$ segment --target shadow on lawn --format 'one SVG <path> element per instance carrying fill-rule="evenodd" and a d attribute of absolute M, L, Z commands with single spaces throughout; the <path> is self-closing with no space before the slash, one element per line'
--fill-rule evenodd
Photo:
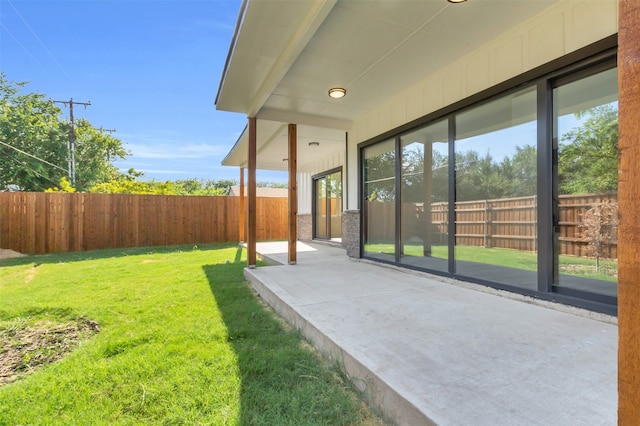
<path fill-rule="evenodd" d="M 153 246 L 126 248 L 107 249 L 95 250 L 80 252 L 72 252 L 45 254 L 37 254 L 5 259 L 0 259 L 0 267 L 22 265 L 35 263 L 37 265 L 43 264 L 72 262 L 101 259 L 122 257 L 143 255 L 164 253 L 187 252 L 191 252 L 195 250 L 203 251 L 223 249 L 236 247 L 238 243 L 211 243 L 207 244 L 190 244 L 166 246 Z"/>
<path fill-rule="evenodd" d="M 233 263 L 202 266 L 216 302 L 228 331 L 227 341 L 232 345 L 237 358 L 241 383 L 239 424 L 303 424 L 307 425 L 324 424 L 360 424 L 362 404 L 354 398 L 349 386 L 331 368 L 327 367 L 304 340 L 299 331 L 292 329 L 273 311 L 261 303 L 243 276 L 244 262 L 240 260 L 241 252 L 239 248 Z"/>

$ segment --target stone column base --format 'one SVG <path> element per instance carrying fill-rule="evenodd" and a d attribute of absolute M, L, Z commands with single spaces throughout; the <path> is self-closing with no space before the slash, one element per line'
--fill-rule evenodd
<path fill-rule="evenodd" d="M 360 247 L 360 210 L 349 210 L 342 213 L 342 239 L 343 245 L 346 249 L 348 257 L 361 258 Z"/>
<path fill-rule="evenodd" d="M 298 240 L 305 241 L 311 241 L 313 237 L 312 220 L 312 214 L 297 214 L 297 224 Z"/>

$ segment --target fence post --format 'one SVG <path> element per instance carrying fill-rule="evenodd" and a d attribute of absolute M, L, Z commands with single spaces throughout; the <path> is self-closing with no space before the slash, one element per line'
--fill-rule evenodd
<path fill-rule="evenodd" d="M 538 219 L 537 215 L 538 209 L 538 205 L 537 194 L 533 196 L 533 212 L 534 232 L 534 236 L 533 234 L 534 240 L 533 248 L 536 253 L 538 250 Z"/>
<path fill-rule="evenodd" d="M 490 244 L 490 237 L 489 235 L 491 231 L 490 229 L 489 210 L 488 200 L 484 200 L 484 209 L 483 238 L 483 247 L 488 248 Z"/>

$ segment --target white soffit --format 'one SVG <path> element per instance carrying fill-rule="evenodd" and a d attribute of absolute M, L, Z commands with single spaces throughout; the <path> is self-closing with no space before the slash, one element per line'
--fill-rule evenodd
<path fill-rule="evenodd" d="M 346 132 L 342 130 L 304 125 L 297 125 L 297 162 L 298 168 L 311 163 L 320 158 L 332 155 L 339 155 L 344 153 Z M 257 169 L 264 170 L 277 170 L 286 171 L 288 167 L 288 162 L 282 160 L 288 157 L 288 125 L 277 121 L 258 119 L 256 128 L 257 142 Z M 244 130 L 233 148 L 222 162 L 223 165 L 241 167 L 247 167 L 248 132 Z M 318 146 L 310 146 L 309 142 L 319 142 Z"/>
<path fill-rule="evenodd" d="M 349 130 L 353 119 L 433 73 L 443 68 L 561 0 L 470 0 L 461 4 L 450 4 L 445 0 L 331 0 L 327 1 L 245 0 L 216 101 L 216 109 L 237 112 L 257 117 L 258 168 L 286 171 L 286 125 L 283 134 L 277 134 L 283 123 L 298 123 L 298 137 L 319 140 L 310 133 L 326 127 L 334 133 L 326 141 L 341 140 L 343 144 L 324 142 L 314 156 L 328 155 L 335 146 L 344 154 L 344 131 Z M 222 164 L 246 166 L 246 134 L 242 135 Z M 341 99 L 331 99 L 327 92 L 330 87 L 345 87 L 348 95 Z M 303 150 L 298 153 L 301 166 L 307 159 Z"/>
<path fill-rule="evenodd" d="M 216 107 L 220 110 L 243 113 L 249 116 L 254 116 L 275 87 L 280 81 L 332 8 L 336 0 L 310 1 L 272 0 L 267 1 L 253 0 L 245 0 L 242 5 L 238 22 L 216 98 Z"/>
<path fill-rule="evenodd" d="M 340 119 L 350 121 L 429 75 L 440 70 L 527 19 L 540 13 L 559 0 L 471 0 L 462 4 L 450 4 L 444 0 L 411 1 L 407 0 L 369 0 L 365 1 L 339 0 L 263 106 L 265 109 Z M 348 95 L 338 100 L 330 99 L 326 93 L 330 87 L 345 87 Z"/>

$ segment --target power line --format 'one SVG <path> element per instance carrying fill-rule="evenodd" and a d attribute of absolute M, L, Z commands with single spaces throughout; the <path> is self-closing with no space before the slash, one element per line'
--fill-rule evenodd
<path fill-rule="evenodd" d="M 46 46 L 27 22 L 26 20 L 20 13 L 12 2 L 11 0 L 6 0 L 9 4 L 14 10 L 15 12 L 32 34 L 40 44 L 42 47 L 58 66 L 69 80 L 72 80 L 71 76 L 67 72 L 64 68 L 56 58 Z"/>
<path fill-rule="evenodd" d="M 68 158 L 68 171 L 69 179 L 72 185 L 75 186 L 76 165 L 75 150 L 75 143 L 76 139 L 74 118 L 73 109 L 74 104 L 78 105 L 82 105 L 86 108 L 86 107 L 91 105 L 91 101 L 85 102 L 74 102 L 72 97 L 69 101 L 60 101 L 52 100 L 51 103 L 60 103 L 69 108 L 70 114 L 70 128 L 68 150 L 69 155 Z"/>
<path fill-rule="evenodd" d="M 13 39 L 33 60 L 45 73 L 50 74 L 49 72 L 31 53 L 14 35 L 1 21 L 0 23 L 0 27 L 2 27 Z"/>
<path fill-rule="evenodd" d="M 44 175 L 31 167 L 24 162 L 19 160 L 12 155 L 9 155 L 10 158 L 20 165 L 20 167 L 23 167 L 31 171 L 35 174 L 47 180 L 55 185 L 59 184 L 56 182 L 52 179 L 47 176 Z M 61 168 L 64 172 L 65 170 Z M 58 167 L 56 166 L 54 165 L 54 167 Z M 45 160 L 40 160 L 43 161 Z"/>
<path fill-rule="evenodd" d="M 20 153 L 28 156 L 44 163 L 51 166 L 59 169 L 63 171 L 67 171 L 65 169 L 61 167 L 49 162 L 34 155 L 19 149 L 13 146 L 2 141 L 0 141 L 0 144 L 4 145 Z"/>

